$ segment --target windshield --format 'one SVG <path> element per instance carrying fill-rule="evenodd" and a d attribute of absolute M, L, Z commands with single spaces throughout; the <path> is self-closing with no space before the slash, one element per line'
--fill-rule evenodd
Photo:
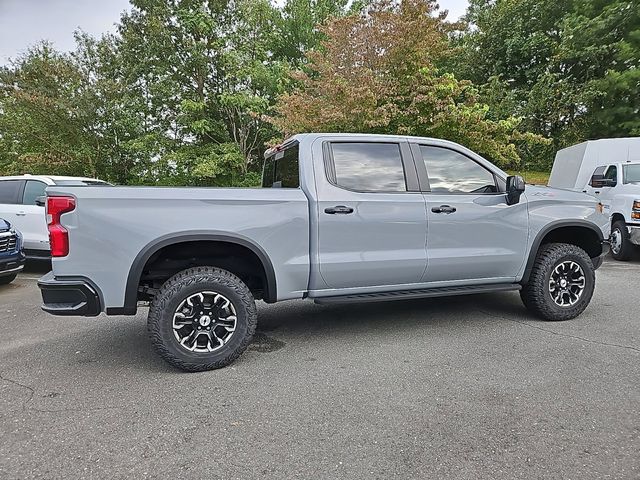
<path fill-rule="evenodd" d="M 624 175 L 623 180 L 624 178 L 624 183 L 640 183 L 640 164 L 631 164 L 629 165 L 624 165 L 623 168 Z"/>

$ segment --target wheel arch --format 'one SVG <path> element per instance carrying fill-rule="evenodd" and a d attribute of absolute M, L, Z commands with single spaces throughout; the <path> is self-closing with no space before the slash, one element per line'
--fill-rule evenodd
<path fill-rule="evenodd" d="M 157 253 L 164 248 L 183 243 L 194 242 L 215 242 L 243 247 L 250 251 L 257 257 L 263 268 L 265 279 L 264 300 L 269 303 L 277 301 L 277 286 L 275 272 L 272 263 L 264 250 L 257 244 L 251 240 L 238 235 L 231 235 L 224 233 L 198 232 L 183 232 L 178 234 L 168 234 L 149 243 L 140 251 L 134 260 L 129 271 L 126 284 L 124 305 L 123 309 L 113 308 L 108 309 L 107 314 L 115 314 L 134 315 L 137 310 L 138 291 L 144 268 L 149 260 Z"/>
<path fill-rule="evenodd" d="M 585 220 L 573 220 L 571 221 L 559 220 L 546 225 L 536 236 L 532 244 L 528 257 L 521 283 L 526 284 L 529 280 L 538 251 L 543 244 L 555 242 L 572 244 L 584 249 L 592 259 L 598 258 L 602 253 L 602 245 L 604 241 L 603 233 L 597 225 Z"/>
<path fill-rule="evenodd" d="M 611 225 L 612 225 L 617 221 L 621 221 L 626 224 L 626 220 L 623 214 L 619 212 L 616 212 L 611 215 Z"/>

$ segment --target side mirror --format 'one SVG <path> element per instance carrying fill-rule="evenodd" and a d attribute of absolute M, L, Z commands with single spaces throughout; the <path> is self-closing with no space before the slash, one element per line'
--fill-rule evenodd
<path fill-rule="evenodd" d="M 590 185 L 594 188 L 611 187 L 615 187 L 617 183 L 616 180 L 612 179 L 602 178 L 602 176 L 594 175 L 591 180 Z M 601 178 L 596 178 L 599 177 Z"/>
<path fill-rule="evenodd" d="M 35 202 L 36 205 L 39 206 L 44 207 L 46 204 L 46 196 L 38 196 L 40 197 L 36 197 Z"/>
<path fill-rule="evenodd" d="M 519 203 L 521 195 L 525 190 L 525 180 L 520 176 L 516 175 L 514 176 L 508 176 L 506 183 L 506 187 L 507 205 L 513 205 Z"/>

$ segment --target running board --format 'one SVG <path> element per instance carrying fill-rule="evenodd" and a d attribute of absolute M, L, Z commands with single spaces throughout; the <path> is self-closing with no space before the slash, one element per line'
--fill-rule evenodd
<path fill-rule="evenodd" d="M 315 298 L 314 302 L 318 304 L 336 304 L 358 302 L 374 302 L 435 297 L 464 295 L 506 291 L 521 290 L 521 284 L 491 284 L 489 285 L 482 285 L 458 287 L 447 287 L 401 291 L 397 291 L 378 293 L 370 293 L 340 296 Z"/>

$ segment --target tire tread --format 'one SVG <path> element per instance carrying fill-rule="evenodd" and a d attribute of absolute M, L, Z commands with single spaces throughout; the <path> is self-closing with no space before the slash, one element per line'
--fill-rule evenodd
<path fill-rule="evenodd" d="M 203 266 L 190 268 L 178 273 L 166 281 L 155 296 L 150 306 L 147 324 L 148 333 L 153 346 L 159 355 L 166 361 L 177 368 L 191 372 L 204 371 L 222 368 L 232 363 L 244 352 L 251 342 L 257 325 L 257 311 L 254 298 L 247 286 L 235 275 L 221 268 Z M 173 353 L 166 345 L 166 341 L 160 328 L 167 305 L 182 289 L 196 283 L 212 281 L 231 289 L 239 296 L 247 314 L 247 332 L 239 346 L 219 360 L 207 362 L 186 361 Z"/>
<path fill-rule="evenodd" d="M 595 272 L 592 261 L 585 251 L 575 245 L 562 243 L 552 243 L 541 246 L 537 255 L 527 284 L 521 289 L 520 294 L 522 301 L 526 308 L 545 320 L 556 321 L 568 320 L 576 317 L 581 314 L 588 305 L 594 292 L 595 280 Z M 578 303 L 570 308 L 558 307 L 553 301 L 547 291 L 547 282 L 546 275 L 562 258 L 574 257 L 582 261 L 582 268 L 587 279 L 587 287 Z"/>

